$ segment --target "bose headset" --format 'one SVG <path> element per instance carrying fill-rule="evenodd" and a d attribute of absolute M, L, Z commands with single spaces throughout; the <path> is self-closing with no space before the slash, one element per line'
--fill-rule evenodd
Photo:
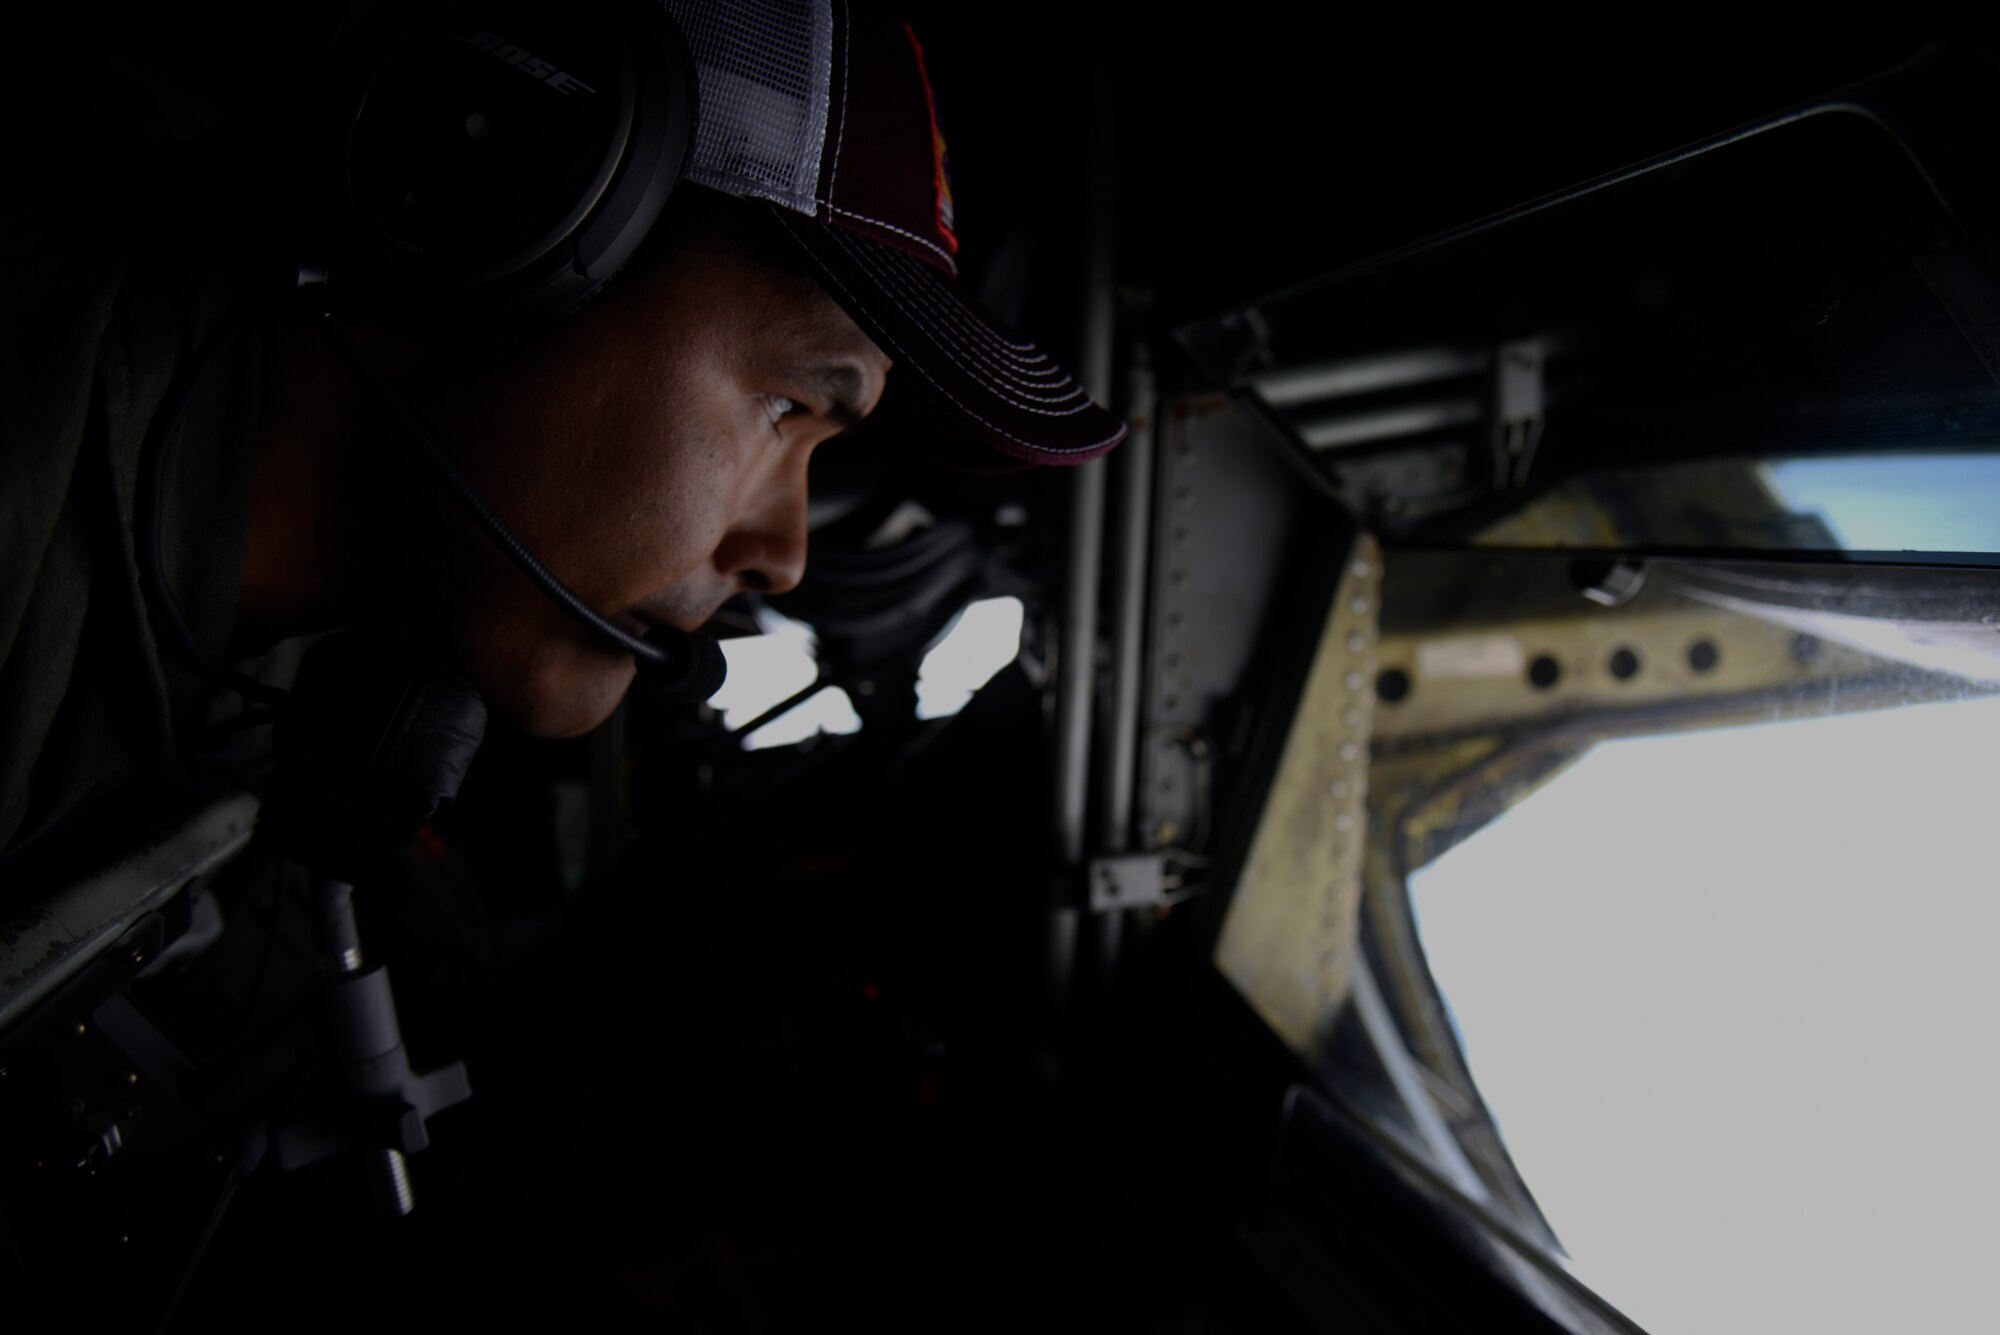
<path fill-rule="evenodd" d="M 692 140 L 696 110 L 694 66 L 686 42 L 660 0 L 464 0 L 427 10 L 415 25 L 385 31 L 378 20 L 402 7 L 392 3 L 350 13 L 336 44 L 350 93 L 339 130 L 338 182 L 318 200 L 328 219 L 325 260 L 297 268 L 298 293 L 334 353 L 379 402 L 473 520 L 532 584 L 655 676 L 668 694 L 703 700 L 719 688 L 726 669 L 717 643 L 664 626 L 637 637 L 593 609 L 536 558 L 484 501 L 342 323 L 356 318 L 390 324 L 424 338 L 458 342 L 522 337 L 563 318 L 591 299 L 627 262 L 662 213 Z M 180 615 L 160 576 L 158 500 L 167 451 L 220 338 L 211 335 L 156 423 L 143 476 L 154 505 L 140 508 L 149 597 L 183 650 L 211 676 L 252 697 L 271 702 L 279 693 L 220 664 L 200 646 Z"/>

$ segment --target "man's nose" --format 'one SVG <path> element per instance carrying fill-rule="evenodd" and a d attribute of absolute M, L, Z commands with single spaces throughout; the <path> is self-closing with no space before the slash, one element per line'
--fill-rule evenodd
<path fill-rule="evenodd" d="M 716 550 L 717 567 L 747 591 L 780 595 L 797 587 L 805 572 L 808 537 L 808 496 L 804 468 L 759 491 L 749 511 Z"/>

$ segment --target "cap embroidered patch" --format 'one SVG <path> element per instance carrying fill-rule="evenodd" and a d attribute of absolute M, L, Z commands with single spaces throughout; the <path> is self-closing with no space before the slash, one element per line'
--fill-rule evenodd
<path fill-rule="evenodd" d="M 936 201 L 936 217 L 939 229 L 948 248 L 955 254 L 959 246 L 954 232 L 955 224 L 954 204 L 951 192 L 947 149 L 934 93 L 928 77 L 921 45 L 912 27 L 906 23 L 903 27 L 915 56 L 918 75 L 922 85 L 930 125 L 933 162 L 933 185 Z"/>

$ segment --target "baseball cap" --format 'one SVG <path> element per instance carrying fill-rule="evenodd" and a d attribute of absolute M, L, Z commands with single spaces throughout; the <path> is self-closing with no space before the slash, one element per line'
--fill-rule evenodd
<path fill-rule="evenodd" d="M 1027 464 L 1074 464 L 1102 455 L 1124 438 L 1125 424 L 1100 406 L 1046 353 L 982 308 L 957 281 L 958 244 L 945 136 L 915 31 L 871 5 L 834 0 L 666 0 L 694 58 L 697 88 L 696 128 L 681 176 L 696 184 L 766 204 L 828 293 L 897 365 L 883 410 L 965 443 L 981 444 Z"/>

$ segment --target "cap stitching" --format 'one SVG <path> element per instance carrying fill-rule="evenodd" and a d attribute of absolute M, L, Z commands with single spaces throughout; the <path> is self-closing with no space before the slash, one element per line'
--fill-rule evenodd
<path fill-rule="evenodd" d="M 997 397 L 1003 398 L 1022 410 L 1048 416 L 1065 416 L 1084 411 L 1092 402 L 1071 377 L 1064 376 L 1070 391 L 1057 397 L 1050 396 L 1040 401 L 1051 402 L 1083 400 L 1080 405 L 1066 409 L 1038 408 L 991 385 L 985 386 Z M 961 370 L 977 380 L 984 381 L 986 377 L 980 374 L 980 369 L 960 357 L 957 349 L 939 340 L 935 345 Z M 1025 396 L 1033 390 L 1045 387 L 1024 385 L 998 367 L 988 367 L 1004 379 L 1015 380 L 1015 384 L 1008 387 Z M 920 300 L 935 303 L 935 298 L 906 287 L 905 291 L 910 292 Z M 984 360 L 980 358 L 975 355 L 975 360 Z"/>
<path fill-rule="evenodd" d="M 1093 442 L 1072 446 L 1034 444 L 984 417 L 950 390 L 916 358 L 906 352 L 901 342 L 888 327 L 871 318 L 869 323 L 876 325 L 881 337 L 890 344 L 897 356 L 908 363 L 940 395 L 968 418 L 1017 446 L 1036 454 L 1055 456 L 1079 455 L 1100 452 L 1116 444 L 1125 434 L 1121 423 L 1113 434 Z M 833 284 L 857 310 L 865 312 L 870 308 L 823 258 L 806 246 L 804 253 L 826 280 Z M 1046 417 L 1075 416 L 1096 406 L 1086 398 L 1082 406 L 1063 412 L 1052 412 L 1001 401 L 1004 406 Z M 942 345 L 932 344 L 949 357 L 951 351 Z M 780 215 L 779 219 L 789 229 L 795 226 Z"/>
<path fill-rule="evenodd" d="M 1015 340 L 1004 337 L 989 325 L 980 321 L 979 326 L 991 346 L 1015 353 L 1026 354 L 1032 352 L 1032 356 L 1020 356 L 1016 360 L 1024 364 L 1046 363 L 1050 361 L 1047 353 L 1031 340 Z M 870 252 L 858 250 L 851 246 L 843 246 L 877 272 L 883 272 L 879 257 Z M 939 304 L 932 289 L 906 284 L 907 288 L 930 299 L 933 305 Z M 964 310 L 963 304 L 959 303 L 955 308 Z M 895 270 L 886 270 L 893 274 Z M 900 280 L 901 274 L 895 274 Z"/>
<path fill-rule="evenodd" d="M 947 251 L 918 234 L 879 219 L 835 205 L 829 199 L 819 198 L 816 202 L 831 211 L 896 233 L 925 246 L 946 262 L 954 276 L 958 273 L 955 261 Z"/>
<path fill-rule="evenodd" d="M 910 313 L 933 327 L 947 328 L 966 337 L 964 347 L 967 354 L 1009 384 L 1030 395 L 1066 391 L 1069 397 L 1081 392 L 1072 376 L 1055 365 L 1043 353 L 1032 360 L 1040 366 L 1032 371 L 1020 365 L 1010 365 L 971 336 L 982 335 L 993 337 L 985 325 L 963 307 L 954 308 L 941 297 L 910 284 L 894 274 L 871 271 L 877 280 L 918 308 Z M 955 318 L 962 313 L 970 319 Z"/>
<path fill-rule="evenodd" d="M 870 271 L 885 283 L 891 283 L 930 310 L 938 312 L 940 320 L 956 324 L 955 316 L 961 313 L 971 316 L 971 329 L 981 336 L 978 352 L 1002 374 L 1027 382 L 1037 378 L 1058 377 L 1066 381 L 1072 379 L 1033 343 L 1019 344 L 1002 337 L 961 303 L 956 303 L 891 269 L 885 270 L 870 264 Z M 869 263 L 866 257 L 858 257 L 858 262 Z M 1032 348 L 1034 356 L 1023 355 Z"/>
<path fill-rule="evenodd" d="M 962 401 L 927 371 L 917 359 L 904 354 L 899 342 L 885 330 L 884 334 L 900 355 L 940 393 L 969 417 L 1008 440 L 1028 450 L 1050 454 L 1077 454 L 1115 444 L 1117 436 L 1080 446 L 1054 446 L 1033 444 L 985 418 Z M 849 286 L 825 264 L 814 257 L 818 267 L 849 299 L 866 308 Z"/>
<path fill-rule="evenodd" d="M 910 281 L 885 257 L 855 244 L 848 238 L 836 237 L 847 252 L 881 281 L 895 283 L 897 288 L 938 313 L 943 320 L 954 323 L 951 316 L 961 313 L 972 317 L 971 328 L 982 337 L 985 347 L 978 350 L 982 358 L 1002 374 L 1025 383 L 1044 372 L 1029 367 L 1046 367 L 1049 375 L 1060 376 L 1065 383 L 1074 379 L 1052 363 L 1047 354 L 1032 342 L 1017 342 L 1003 337 L 961 302 L 950 302 L 934 287 Z M 1024 353 L 1030 351 L 1035 355 L 1009 357 L 1008 353 Z"/>

